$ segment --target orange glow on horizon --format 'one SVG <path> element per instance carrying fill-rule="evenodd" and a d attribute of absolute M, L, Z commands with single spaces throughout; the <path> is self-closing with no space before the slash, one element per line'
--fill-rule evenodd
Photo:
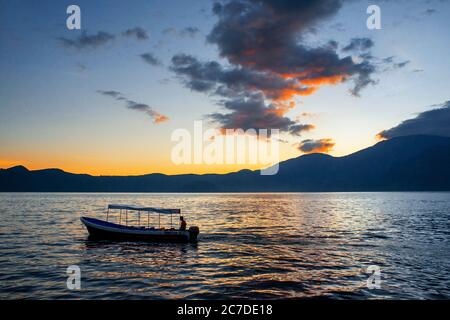
<path fill-rule="evenodd" d="M 66 172 L 77 174 L 87 174 L 95 176 L 126 176 L 143 175 L 156 173 L 169 175 L 190 174 L 224 174 L 239 171 L 244 169 L 255 170 L 261 169 L 266 167 L 269 165 L 255 164 L 234 164 L 212 165 L 199 164 L 179 165 L 173 165 L 143 166 L 124 167 L 106 166 L 99 167 L 86 164 L 75 165 L 71 164 L 64 165 L 48 163 L 48 165 L 44 165 L 30 161 L 5 161 L 0 159 L 0 169 L 6 169 L 21 165 L 32 171 L 36 170 L 51 169 L 60 169 Z"/>
<path fill-rule="evenodd" d="M 266 164 L 227 164 L 219 165 L 191 164 L 175 165 L 168 159 L 162 158 L 156 159 L 152 162 L 148 161 L 146 157 L 135 156 L 128 158 L 120 158 L 121 154 L 116 154 L 103 157 L 91 155 L 70 155 L 66 154 L 63 156 L 54 155 L 50 159 L 47 154 L 40 158 L 29 154 L 20 155 L 15 158 L 0 157 L 0 168 L 4 169 L 19 165 L 23 165 L 30 170 L 36 170 L 52 168 L 57 168 L 71 173 L 82 174 L 88 174 L 96 176 L 103 175 L 113 175 L 124 176 L 141 175 L 155 173 L 160 173 L 169 175 L 186 174 L 204 174 L 211 173 L 222 174 L 239 171 L 244 169 L 257 170 L 269 166 Z M 319 152 L 328 153 L 336 157 L 345 156 L 363 148 L 370 146 L 377 141 L 368 144 L 360 143 L 352 146 L 348 145 L 340 146 L 337 151 L 334 149 L 334 140 L 331 140 L 333 145 L 312 151 L 309 153 Z M 289 144 L 281 144 L 279 162 L 300 156 L 302 156 L 298 149 Z"/>

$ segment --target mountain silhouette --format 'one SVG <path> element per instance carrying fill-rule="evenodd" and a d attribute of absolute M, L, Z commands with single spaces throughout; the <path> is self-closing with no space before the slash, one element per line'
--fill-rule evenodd
<path fill-rule="evenodd" d="M 279 171 L 276 175 L 264 176 L 258 171 L 243 170 L 226 174 L 205 174 L 201 175 L 191 174 L 174 175 L 152 174 L 137 176 L 93 176 L 85 174 L 73 174 L 57 169 L 29 170 L 21 165 L 7 169 L 0 169 L 0 192 L 242 192 L 349 191 L 431 191 L 450 190 L 450 137 L 422 136 L 403 136 L 380 142 L 373 146 L 343 157 L 335 157 L 318 153 L 305 155 L 284 161 L 279 164 Z"/>

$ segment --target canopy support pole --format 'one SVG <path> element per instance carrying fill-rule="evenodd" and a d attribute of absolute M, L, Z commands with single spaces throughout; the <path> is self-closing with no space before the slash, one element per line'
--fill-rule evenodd
<path fill-rule="evenodd" d="M 123 210 L 125 210 L 125 225 L 128 226 L 128 211 L 136 212 L 137 210 L 138 216 L 138 220 L 137 227 L 145 229 L 145 218 L 144 216 L 143 221 L 141 226 L 141 211 L 147 212 L 147 228 L 150 228 L 150 212 L 158 213 L 158 226 L 161 230 L 161 214 L 167 215 L 170 214 L 170 228 L 173 229 L 174 227 L 173 214 L 181 214 L 181 209 L 167 209 L 159 208 L 145 207 L 126 205 L 113 205 L 109 204 L 107 208 L 107 214 L 106 221 L 110 222 L 109 219 L 110 209 L 119 209 L 119 219 L 118 223 L 121 224 L 122 222 L 122 218 Z M 136 223 L 134 217 L 130 222 L 130 227 L 135 227 Z M 113 215 L 111 219 L 116 221 L 115 215 Z M 156 222 L 154 222 L 154 227 L 152 228 L 156 228 Z"/>

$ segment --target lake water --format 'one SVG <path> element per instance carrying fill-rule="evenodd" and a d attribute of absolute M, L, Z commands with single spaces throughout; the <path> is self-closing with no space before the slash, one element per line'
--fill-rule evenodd
<path fill-rule="evenodd" d="M 320 297 L 342 299 L 435 299 L 450 298 L 450 193 L 288 193 L 236 194 L 110 194 L 0 193 L 0 299 L 7 299 L 179 299 L 260 298 L 264 299 Z M 78 218 L 84 215 L 101 218 L 108 203 L 138 204 L 148 206 L 181 208 L 189 226 L 194 224 L 200 227 L 200 241 L 196 244 L 160 244 L 124 242 L 120 243 L 88 240 L 87 233 Z M 75 292 L 66 288 L 66 268 L 71 265 L 78 265 L 81 271 L 81 290 Z M 380 289 L 367 288 L 367 267 L 374 264 L 380 268 Z M 157 225 L 157 215 L 148 220 L 146 215 L 141 217 L 141 223 Z M 170 218 L 161 222 L 170 226 Z"/>

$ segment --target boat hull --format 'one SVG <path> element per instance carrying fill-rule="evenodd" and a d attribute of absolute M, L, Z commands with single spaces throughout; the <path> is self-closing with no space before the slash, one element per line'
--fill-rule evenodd
<path fill-rule="evenodd" d="M 87 229 L 89 233 L 90 238 L 110 240 L 129 241 L 165 242 L 197 242 L 198 228 L 194 227 L 190 228 L 190 230 L 165 230 L 142 228 L 133 227 L 116 224 L 102 220 L 85 217 L 81 217 L 80 219 Z"/>

